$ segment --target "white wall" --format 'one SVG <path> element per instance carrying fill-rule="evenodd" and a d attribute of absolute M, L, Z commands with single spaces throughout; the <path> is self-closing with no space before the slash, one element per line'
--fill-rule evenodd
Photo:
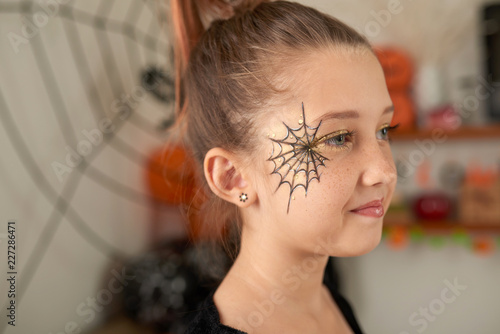
<path fill-rule="evenodd" d="M 339 267 L 347 296 L 350 300 L 364 330 L 368 333 L 392 333 L 396 334 L 413 333 L 480 333 L 491 334 L 498 333 L 500 326 L 498 311 L 500 307 L 500 291 L 498 284 L 500 273 L 499 263 L 500 255 L 498 251 L 490 257 L 486 258 L 479 257 L 463 246 L 448 245 L 438 250 L 427 244 L 411 244 L 406 250 L 396 251 L 388 248 L 383 242 L 373 251 L 365 256 L 339 260 Z M 455 281 L 459 284 L 458 292 L 442 291 L 448 287 L 446 280 L 453 285 Z M 425 311 L 430 315 L 426 321 Z"/>

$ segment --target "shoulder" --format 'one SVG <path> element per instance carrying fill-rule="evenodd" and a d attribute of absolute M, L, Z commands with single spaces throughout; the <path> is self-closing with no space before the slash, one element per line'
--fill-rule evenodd
<path fill-rule="evenodd" d="M 186 334 L 246 334 L 246 333 L 231 327 L 224 325 L 220 323 L 220 318 L 219 313 L 215 304 L 213 300 L 214 291 L 213 290 L 201 305 L 196 316 L 190 323 L 187 329 Z"/>

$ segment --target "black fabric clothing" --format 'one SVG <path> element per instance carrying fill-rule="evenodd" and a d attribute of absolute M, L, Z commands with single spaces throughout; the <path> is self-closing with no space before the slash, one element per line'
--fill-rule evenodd
<path fill-rule="evenodd" d="M 198 313 L 188 327 L 186 334 L 247 334 L 247 333 L 225 325 L 221 324 L 219 314 L 213 300 L 213 296 L 216 290 L 214 288 L 209 295 L 201 305 Z M 347 300 L 339 293 L 335 275 L 332 266 L 332 258 L 330 258 L 325 269 L 325 273 L 323 282 L 327 287 L 331 293 L 333 298 L 350 326 L 352 330 L 355 334 L 361 334 L 363 333 L 358 323 L 351 307 Z"/>

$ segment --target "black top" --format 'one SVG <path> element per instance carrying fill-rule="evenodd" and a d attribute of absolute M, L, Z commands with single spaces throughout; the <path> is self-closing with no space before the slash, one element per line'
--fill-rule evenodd
<path fill-rule="evenodd" d="M 213 289 L 209 295 L 202 304 L 198 313 L 190 324 L 185 334 L 247 334 L 247 333 L 225 325 L 221 324 L 218 311 L 214 303 L 213 298 L 216 289 Z M 331 257 L 326 268 L 323 283 L 327 286 L 339 308 L 343 314 L 347 322 L 355 334 L 362 334 L 362 331 L 356 320 L 354 313 L 347 300 L 339 293 L 334 275 L 331 269 Z"/>

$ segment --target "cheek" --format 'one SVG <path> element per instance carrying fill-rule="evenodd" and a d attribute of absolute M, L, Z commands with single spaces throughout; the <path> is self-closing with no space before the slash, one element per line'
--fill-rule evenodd
<path fill-rule="evenodd" d="M 357 172 L 353 164 L 346 160 L 340 162 L 330 161 L 327 165 L 323 173 L 321 180 L 321 187 L 325 188 L 325 190 L 335 198 L 335 203 L 344 203 L 348 201 L 356 187 L 358 180 Z"/>
<path fill-rule="evenodd" d="M 308 190 L 307 197 L 302 196 L 298 196 L 295 201 L 291 205 L 298 204 L 293 209 L 291 208 L 291 213 L 302 216 L 310 224 L 317 225 L 317 231 L 335 230 L 341 226 L 344 213 L 349 209 L 346 205 L 349 201 L 355 189 L 357 180 L 354 169 L 349 167 L 337 168 L 330 165 L 323 170 L 319 182 L 315 180 L 311 183 Z"/>
<path fill-rule="evenodd" d="M 345 220 L 345 213 L 350 208 L 346 206 L 352 196 L 356 183 L 356 179 L 353 172 L 349 167 L 341 170 L 337 169 L 329 170 L 324 170 L 319 183 L 315 180 L 310 186 L 307 197 L 300 196 L 292 203 L 288 217 L 287 233 L 289 237 L 298 240 L 297 243 L 312 251 L 319 244 L 327 244 L 333 247 L 332 250 L 336 249 L 340 241 L 346 239 Z"/>
<path fill-rule="evenodd" d="M 345 205 L 349 200 L 356 186 L 357 181 L 356 170 L 348 163 L 343 162 L 342 164 L 329 161 L 320 170 L 320 180 L 314 179 L 309 182 L 307 189 L 307 197 L 304 187 L 299 187 L 290 195 L 290 187 L 287 183 L 278 187 L 281 178 L 277 175 L 271 175 L 272 168 L 263 180 L 263 185 L 266 195 L 262 197 L 263 203 L 271 212 L 277 210 L 282 211 L 286 214 L 288 203 L 290 200 L 290 210 L 288 215 L 303 216 L 308 221 L 315 219 L 342 215 L 345 209 Z M 301 177 L 299 183 L 305 184 L 305 179 Z"/>
<path fill-rule="evenodd" d="M 285 220 L 289 222 L 296 221 L 296 226 L 300 229 L 306 228 L 310 229 L 312 225 L 318 224 L 317 228 L 324 231 L 324 226 L 328 225 L 331 230 L 336 225 L 341 225 L 341 219 L 347 209 L 346 204 L 352 196 L 357 180 L 356 171 L 345 157 L 340 161 L 335 157 L 328 156 L 330 160 L 325 162 L 325 166 L 321 166 L 318 170 L 320 174 L 320 180 L 314 179 L 309 181 L 307 188 L 307 197 L 304 187 L 297 187 L 290 196 L 290 186 L 285 183 L 280 185 L 280 176 L 272 173 L 275 165 L 269 161 L 264 161 L 263 166 L 265 173 L 260 181 L 260 204 L 266 217 L 274 217 L 276 221 Z M 305 184 L 306 180 L 302 176 L 296 182 Z M 288 202 L 290 202 L 289 212 L 287 213 Z"/>
<path fill-rule="evenodd" d="M 346 204 L 352 196 L 353 193 L 356 187 L 357 179 L 355 172 L 351 167 L 337 167 L 329 165 L 323 173 L 317 192 L 322 194 L 324 198 L 323 203 L 325 209 L 328 208 L 329 214 L 337 216 L 343 215 L 344 211 L 347 209 Z"/>

